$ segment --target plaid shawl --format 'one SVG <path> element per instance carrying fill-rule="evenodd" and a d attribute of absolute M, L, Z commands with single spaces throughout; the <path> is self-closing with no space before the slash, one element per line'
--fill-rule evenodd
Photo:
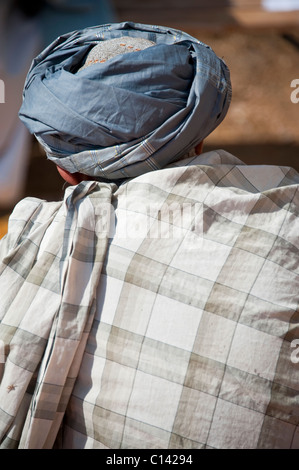
<path fill-rule="evenodd" d="M 15 448 L 135 448 L 299 448 L 298 347 L 299 261 L 299 174 L 288 167 L 247 166 L 226 152 L 218 151 L 190 159 L 157 172 L 150 172 L 117 187 L 98 183 L 84 183 L 68 189 L 64 202 L 51 203 L 27 198 L 17 206 L 11 218 L 7 237 L 1 241 L 0 288 L 0 338 L 5 346 L 5 366 L 0 389 L 0 416 L 1 446 Z"/>

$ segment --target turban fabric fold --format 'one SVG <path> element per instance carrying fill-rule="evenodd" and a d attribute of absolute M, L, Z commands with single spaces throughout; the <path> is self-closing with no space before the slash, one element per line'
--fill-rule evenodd
<path fill-rule="evenodd" d="M 63 35 L 50 44 L 33 62 L 26 79 L 23 95 L 23 102 L 19 114 L 21 119 L 44 147 L 48 158 L 70 173 L 80 172 L 96 179 L 114 180 L 134 177 L 149 171 L 162 168 L 186 154 L 215 129 L 226 115 L 231 99 L 231 91 L 229 71 L 224 61 L 217 56 L 210 47 L 184 32 L 165 27 L 124 22 L 93 27 Z M 89 67 L 82 66 L 89 53 L 98 43 L 121 40 L 125 37 L 139 38 L 153 42 L 152 46 L 129 53 L 120 53 L 104 61 L 100 61 Z"/>

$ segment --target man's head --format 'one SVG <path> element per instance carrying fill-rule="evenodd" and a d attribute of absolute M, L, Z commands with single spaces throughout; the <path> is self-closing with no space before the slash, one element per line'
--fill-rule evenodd
<path fill-rule="evenodd" d="M 85 179 L 95 179 L 116 180 L 134 177 L 146 172 L 159 169 L 179 159 L 196 147 L 220 124 L 227 112 L 231 97 L 229 72 L 225 64 L 209 47 L 185 33 L 168 28 L 130 23 L 121 23 L 90 28 L 61 36 L 36 58 L 28 74 L 24 90 L 24 100 L 20 112 L 20 117 L 44 147 L 48 156 L 59 168 L 61 174 L 76 181 L 78 177 Z"/>
<path fill-rule="evenodd" d="M 85 174 L 79 172 L 71 173 L 69 171 L 65 170 L 58 165 L 56 165 L 58 171 L 60 175 L 64 180 L 66 182 L 71 185 L 76 185 L 80 183 L 82 181 L 90 180 L 93 178 Z M 195 146 L 194 150 L 196 155 L 200 155 L 201 154 L 203 150 L 203 146 L 204 142 L 202 140 L 200 143 Z"/>

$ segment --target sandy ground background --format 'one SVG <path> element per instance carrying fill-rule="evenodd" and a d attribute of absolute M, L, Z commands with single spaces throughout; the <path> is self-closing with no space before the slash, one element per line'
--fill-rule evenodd
<path fill-rule="evenodd" d="M 277 32 L 268 30 L 250 33 L 241 31 L 222 34 L 203 33 L 196 36 L 202 41 L 210 45 L 219 57 L 223 57 L 230 69 L 233 92 L 231 107 L 225 120 L 205 141 L 204 152 L 217 148 L 222 148 L 232 153 L 248 164 L 275 164 L 294 167 L 299 172 L 299 103 L 292 103 L 291 94 L 297 91 L 291 85 L 292 81 L 299 78 L 299 34 L 294 30 L 288 38 L 289 32 Z M 32 149 L 23 196 L 33 196 L 49 200 L 58 200 L 62 198 L 64 185 L 54 165 L 48 161 L 37 143 L 32 139 Z M 11 207 L 4 211 L 0 211 L 0 238 L 5 233 L 7 220 Z M 298 90 L 297 98 L 299 98 L 299 85 Z"/>

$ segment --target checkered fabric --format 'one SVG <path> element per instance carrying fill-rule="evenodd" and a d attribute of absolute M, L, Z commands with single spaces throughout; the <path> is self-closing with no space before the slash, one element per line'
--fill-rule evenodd
<path fill-rule="evenodd" d="M 299 175 L 294 169 L 272 166 L 247 166 L 223 150 L 191 158 L 162 170 L 148 173 L 111 189 L 111 211 L 109 207 L 109 185 L 97 184 L 77 203 L 77 218 L 85 234 L 73 241 L 65 271 L 59 269 L 66 235 L 61 209 L 65 204 L 26 200 L 17 207 L 10 221 L 9 236 L 2 241 L 1 288 L 1 339 L 6 345 L 5 369 L 1 385 L 0 418 L 2 447 L 39 448 L 177 449 L 210 448 L 299 448 L 299 328 L 298 324 L 299 282 Z M 83 298 L 94 298 L 81 288 L 89 283 L 88 266 L 95 266 L 91 271 L 97 284 L 96 306 L 90 329 L 80 326 L 86 310 Z M 56 327 L 60 317 L 55 313 L 66 293 L 60 291 L 58 273 L 72 274 L 67 284 L 70 297 L 60 328 Z M 69 376 L 65 373 L 73 358 L 72 340 L 78 341 L 77 358 Z M 25 356 L 19 352 L 26 341 L 29 347 Z M 80 329 L 87 333 L 81 340 L 76 332 Z M 100 264 L 89 263 L 96 256 Z M 53 331 L 48 340 L 49 323 Z M 93 233 L 102 234 L 95 241 Z M 64 390 L 59 401 L 60 388 Z"/>

